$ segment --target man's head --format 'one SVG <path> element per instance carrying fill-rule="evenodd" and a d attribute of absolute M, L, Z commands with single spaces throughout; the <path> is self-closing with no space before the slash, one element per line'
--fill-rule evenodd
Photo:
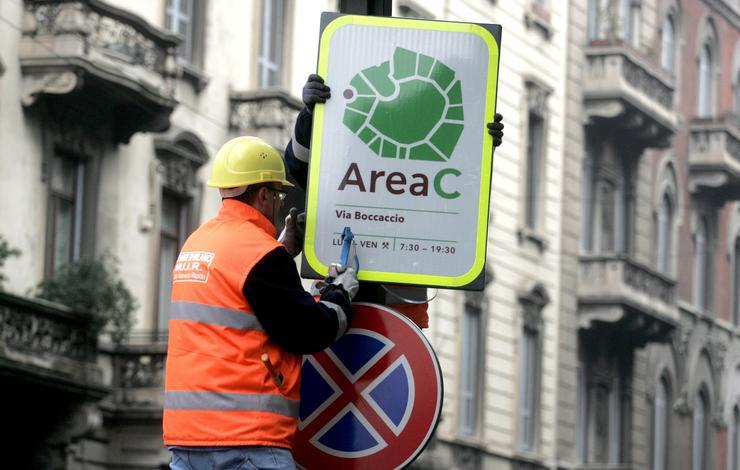
<path fill-rule="evenodd" d="M 285 167 L 282 157 L 276 149 L 261 139 L 254 137 L 245 136 L 232 139 L 224 144 L 216 155 L 213 165 L 211 177 L 207 184 L 212 187 L 219 188 L 222 198 L 234 198 L 250 204 L 268 218 L 274 225 L 277 221 L 279 211 L 286 194 L 284 188 L 294 185 L 287 181 Z"/>

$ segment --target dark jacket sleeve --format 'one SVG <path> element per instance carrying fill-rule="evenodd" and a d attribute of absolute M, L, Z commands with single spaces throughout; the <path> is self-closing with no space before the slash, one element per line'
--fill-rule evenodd
<path fill-rule="evenodd" d="M 296 182 L 305 190 L 307 183 L 310 141 L 312 129 L 312 114 L 304 107 L 300 112 L 296 120 L 293 135 L 286 148 L 285 153 L 285 159 L 289 172 Z"/>
<path fill-rule="evenodd" d="M 251 270 L 243 287 L 243 292 L 261 324 L 272 341 L 288 351 L 298 354 L 311 354 L 325 349 L 343 332 L 351 319 L 351 305 L 346 295 L 341 289 L 329 290 L 322 295 L 320 303 L 316 301 L 312 295 L 304 290 L 293 259 L 283 247 L 278 247 L 263 257 Z"/>

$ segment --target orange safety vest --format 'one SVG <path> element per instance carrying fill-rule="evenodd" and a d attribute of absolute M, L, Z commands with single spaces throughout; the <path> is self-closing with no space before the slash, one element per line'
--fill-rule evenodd
<path fill-rule="evenodd" d="M 276 227 L 253 207 L 239 201 L 226 199 L 217 217 L 207 222 L 192 234 L 185 243 L 174 268 L 165 387 L 163 421 L 164 441 L 166 445 L 189 446 L 234 446 L 255 445 L 291 448 L 298 421 L 301 356 L 287 352 L 271 342 L 243 294 L 243 285 L 252 267 L 268 253 L 280 245 L 274 237 Z M 261 357 L 266 352 L 273 366 L 284 378 L 279 387 Z"/>

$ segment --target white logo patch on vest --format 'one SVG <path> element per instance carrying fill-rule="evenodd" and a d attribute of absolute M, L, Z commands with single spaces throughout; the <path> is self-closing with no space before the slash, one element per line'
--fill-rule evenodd
<path fill-rule="evenodd" d="M 215 253 L 198 251 L 199 252 L 181 252 L 173 270 L 173 282 L 196 282 L 207 283 L 210 272 L 210 267 L 215 257 Z"/>

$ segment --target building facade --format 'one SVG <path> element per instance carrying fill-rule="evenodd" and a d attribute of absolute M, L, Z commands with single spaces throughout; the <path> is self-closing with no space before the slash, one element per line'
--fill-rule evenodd
<path fill-rule="evenodd" d="M 22 254 L 9 259 L 2 272 L 7 273 L 2 300 L 2 374 L 4 397 L 14 404 L 8 414 L 17 431 L 10 443 L 20 463 L 32 468 L 160 468 L 170 459 L 161 439 L 161 411 L 170 273 L 181 244 L 194 227 L 215 214 L 221 202 L 217 194 L 204 188 L 212 157 L 225 140 L 243 134 L 259 135 L 281 149 L 288 142 L 300 104 L 300 90 L 307 75 L 315 68 L 315 54 L 301 54 L 304 44 L 318 44 L 319 11 L 336 9 L 335 2 L 163 0 L 153 1 L 9 1 L 0 2 L 0 55 L 3 65 L 0 80 L 0 139 L 4 153 L 0 161 L 0 186 L 5 194 L 0 212 L 6 222 L 1 235 Z M 36 285 L 68 261 L 107 254 L 118 259 L 118 275 L 138 301 L 133 332 L 121 346 L 111 342 L 105 333 L 97 342 L 95 319 L 33 298 Z M 29 406 L 40 419 L 29 421 Z"/>
<path fill-rule="evenodd" d="M 430 328 L 425 331 L 440 360 L 445 383 L 443 416 L 429 445 L 412 467 L 428 469 L 636 469 L 737 470 L 740 466 L 740 4 L 736 0 L 429 0 L 396 0 L 393 16 L 503 24 L 497 110 L 505 116 L 506 137 L 494 157 L 486 287 L 483 292 L 439 291 L 430 306 Z M 281 149 L 290 137 L 304 80 L 315 70 L 320 11 L 337 11 L 338 1 L 257 0 L 3 0 L 0 9 L 0 187 L 4 189 L 0 235 L 22 253 L 4 263 L 5 292 L 0 293 L 0 378 L 19 460 L 32 468 L 163 468 L 170 458 L 161 441 L 161 411 L 170 269 L 186 235 L 218 210 L 219 198 L 203 184 L 220 144 L 239 134 L 259 135 Z M 106 332 L 98 338 L 94 317 L 34 298 L 34 287 L 66 262 L 107 253 L 117 258 L 119 275 L 138 301 L 133 331 L 119 345 Z M 303 203 L 302 192 L 289 195 L 295 206 Z"/>
<path fill-rule="evenodd" d="M 737 227 L 739 159 L 737 118 L 738 1 L 583 1 L 570 2 L 568 144 L 565 150 L 561 330 L 578 348 L 571 350 L 561 343 L 561 404 L 572 411 L 560 421 L 559 459 L 586 468 L 717 469 L 738 469 L 738 315 Z"/>
<path fill-rule="evenodd" d="M 504 115 L 505 135 L 503 146 L 495 150 L 487 254 L 487 285 L 484 292 L 439 291 L 430 307 L 430 325 L 428 336 L 439 357 L 445 384 L 445 404 L 435 438 L 416 464 L 418 468 L 467 469 L 546 468 L 556 461 L 558 426 L 558 306 L 560 302 L 560 271 L 562 168 L 565 133 L 568 11 L 555 2 L 522 1 L 423 2 L 426 16 L 436 19 L 500 23 L 503 27 L 497 110 Z"/>

